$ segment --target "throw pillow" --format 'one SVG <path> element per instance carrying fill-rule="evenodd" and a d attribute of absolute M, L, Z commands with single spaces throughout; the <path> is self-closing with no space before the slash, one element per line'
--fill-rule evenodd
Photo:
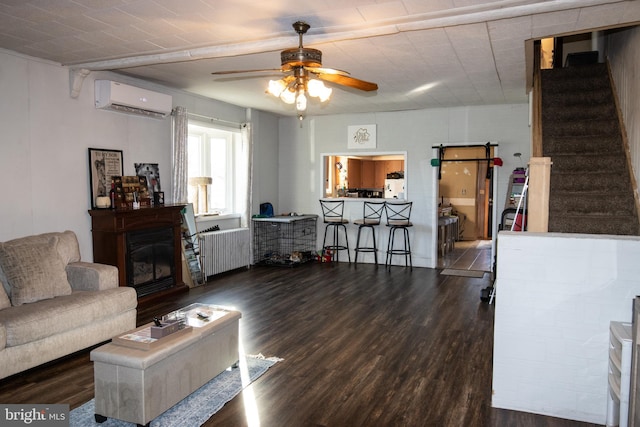
<path fill-rule="evenodd" d="M 11 294 L 10 293 L 10 288 L 6 279 L 6 277 L 2 269 L 0 264 L 0 284 L 4 289 L 7 295 Z"/>
<path fill-rule="evenodd" d="M 80 251 L 78 242 L 74 232 L 68 230 L 63 232 L 59 232 L 47 233 L 40 235 L 48 240 L 50 238 L 54 236 L 58 238 L 57 250 L 65 266 L 70 263 L 80 261 Z"/>
<path fill-rule="evenodd" d="M 11 304 L 3 285 L 0 281 L 0 310 L 7 308 L 11 306 Z"/>
<path fill-rule="evenodd" d="M 58 242 L 58 237 L 52 237 L 46 242 L 26 242 L 19 244 L 0 243 L 0 266 L 3 270 L 11 290 L 10 296 L 12 305 L 15 306 L 63 295 L 71 294 L 71 288 L 66 275 L 65 266 L 56 249 Z"/>

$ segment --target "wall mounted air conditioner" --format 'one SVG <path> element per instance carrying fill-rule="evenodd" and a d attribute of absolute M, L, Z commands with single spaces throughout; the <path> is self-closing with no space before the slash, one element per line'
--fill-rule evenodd
<path fill-rule="evenodd" d="M 106 109 L 126 113 L 142 115 L 155 118 L 163 118 L 170 114 L 172 110 L 172 96 L 108 80 L 95 80 L 95 107 L 99 109 Z"/>

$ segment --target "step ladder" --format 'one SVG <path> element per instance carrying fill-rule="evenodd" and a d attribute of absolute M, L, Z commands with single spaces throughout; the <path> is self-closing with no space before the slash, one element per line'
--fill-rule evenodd
<path fill-rule="evenodd" d="M 520 194 L 517 201 L 517 205 L 515 211 L 515 215 L 510 227 L 510 231 L 524 231 L 526 226 L 526 214 L 527 196 L 529 180 L 529 169 L 527 168 L 525 172 L 525 180 Z M 496 287 L 494 278 L 494 282 L 490 290 L 488 303 L 491 305 L 495 299 Z M 519 230 L 516 230 L 516 226 L 518 222 L 519 217 L 521 222 Z M 510 183 L 507 199 L 510 197 L 511 187 Z M 497 271 L 497 265 L 496 267 L 496 273 Z"/>

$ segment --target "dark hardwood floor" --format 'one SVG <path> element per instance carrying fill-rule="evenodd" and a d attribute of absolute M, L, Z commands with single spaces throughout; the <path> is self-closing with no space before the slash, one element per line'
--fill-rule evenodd
<path fill-rule="evenodd" d="M 172 300 L 139 308 L 138 323 L 146 323 L 156 316 L 196 301 L 231 306 L 241 311 L 241 340 L 244 353 L 284 358 L 209 420 L 205 426 L 466 426 L 594 426 L 589 424 L 518 412 L 491 408 L 492 382 L 493 306 L 480 301 L 480 291 L 490 283 L 487 273 L 484 279 L 443 276 L 436 269 L 393 267 L 390 271 L 368 264 L 328 264 L 310 263 L 296 268 L 258 267 L 225 274 Z M 93 373 L 87 350 L 61 360 L 0 381 L 0 403 L 67 403 L 74 408 L 93 398 Z"/>

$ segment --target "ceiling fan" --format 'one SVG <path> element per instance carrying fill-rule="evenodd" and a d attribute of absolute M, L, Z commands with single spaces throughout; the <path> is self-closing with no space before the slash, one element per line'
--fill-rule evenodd
<path fill-rule="evenodd" d="M 378 89 L 378 84 L 351 77 L 346 71 L 322 67 L 322 54 L 321 50 L 303 47 L 303 36 L 311 26 L 304 21 L 297 21 L 292 25 L 299 37 L 299 47 L 286 49 L 281 52 L 281 69 L 266 69 L 212 72 L 213 75 L 235 74 L 257 72 L 269 72 L 278 71 L 286 74 L 281 80 L 271 80 L 267 92 L 282 99 L 286 103 L 291 104 L 295 103 L 301 120 L 303 113 L 306 109 L 306 94 L 319 98 L 322 102 L 328 99 L 331 94 L 331 89 L 324 86 L 321 80 L 365 91 L 374 91 Z M 317 80 L 311 78 L 316 76 Z"/>

